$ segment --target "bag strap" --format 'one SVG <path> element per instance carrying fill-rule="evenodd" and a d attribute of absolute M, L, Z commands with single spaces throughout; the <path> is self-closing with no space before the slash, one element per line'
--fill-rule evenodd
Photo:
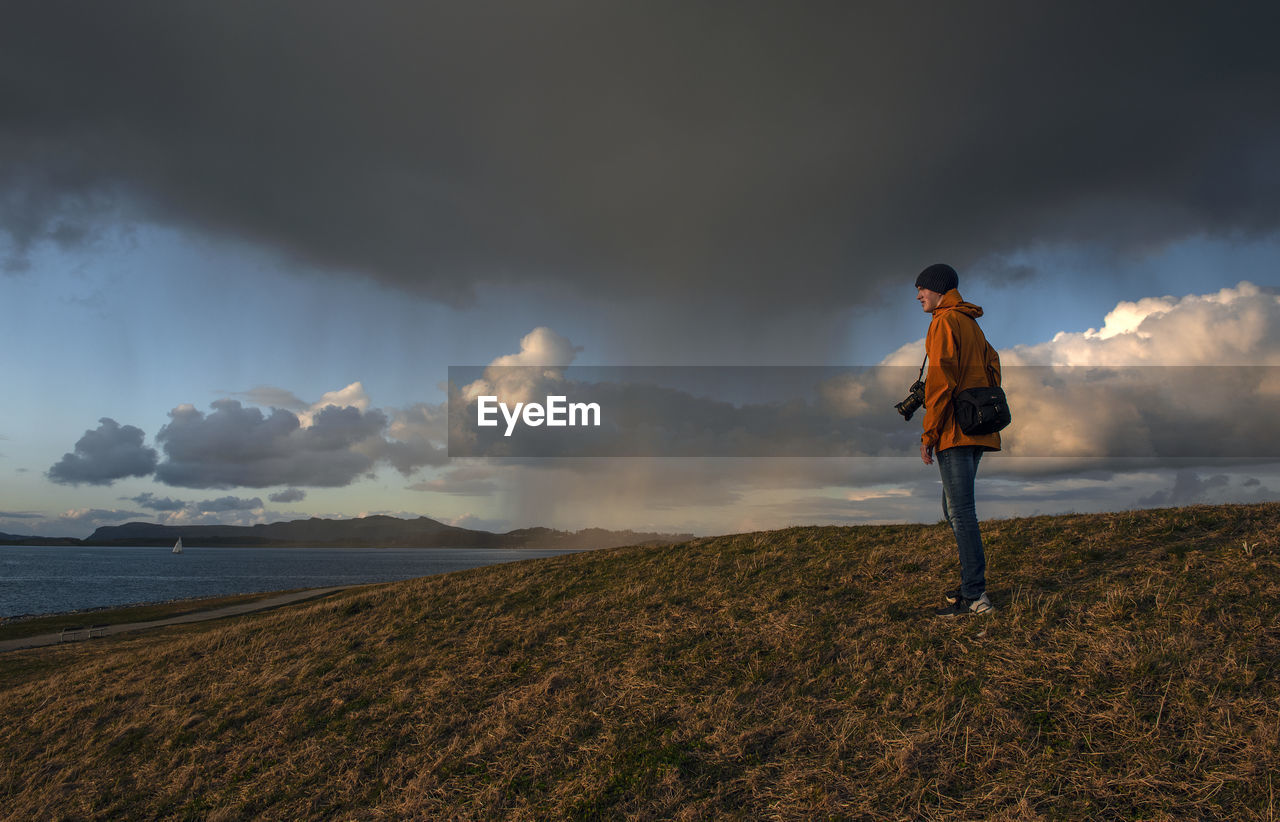
<path fill-rule="evenodd" d="M 975 318 L 968 318 L 974 323 L 984 344 L 984 353 L 983 372 L 989 387 L 998 387 L 994 379 L 990 368 L 986 366 L 987 359 L 986 352 L 989 351 L 995 352 L 994 348 L 986 338 Z M 924 365 L 922 362 L 921 373 L 923 375 Z M 927 362 L 928 353 L 926 353 L 925 361 Z"/>
<path fill-rule="evenodd" d="M 986 376 L 988 387 L 996 387 L 990 369 L 984 366 L 984 375 Z M 922 380 L 928 357 L 927 352 L 923 361 L 918 375 L 917 380 Z M 986 343 L 987 348 L 991 348 L 989 342 Z"/>
<path fill-rule="evenodd" d="M 987 380 L 988 387 L 996 387 L 990 369 L 985 366 L 985 353 L 987 349 L 994 350 L 982 332 L 979 325 L 978 330 L 984 344 L 984 365 L 983 370 Z M 926 354 L 921 366 L 917 380 L 922 380 L 927 362 L 928 358 L 928 354 L 926 350 Z M 978 325 L 975 319 L 969 318 L 976 326 Z"/>

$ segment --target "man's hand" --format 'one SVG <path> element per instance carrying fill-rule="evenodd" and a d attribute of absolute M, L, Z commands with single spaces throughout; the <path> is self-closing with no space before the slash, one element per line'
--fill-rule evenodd
<path fill-rule="evenodd" d="M 933 446 L 926 446 L 922 441 L 920 448 L 920 452 L 922 460 L 925 465 L 933 465 Z"/>

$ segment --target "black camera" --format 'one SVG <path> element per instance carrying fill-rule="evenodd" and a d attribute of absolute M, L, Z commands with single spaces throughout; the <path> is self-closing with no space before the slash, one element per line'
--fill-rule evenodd
<path fill-rule="evenodd" d="M 918 380 L 910 386 L 908 397 L 894 406 L 897 411 L 902 415 L 905 421 L 909 421 L 914 413 L 925 403 L 925 382 Z"/>

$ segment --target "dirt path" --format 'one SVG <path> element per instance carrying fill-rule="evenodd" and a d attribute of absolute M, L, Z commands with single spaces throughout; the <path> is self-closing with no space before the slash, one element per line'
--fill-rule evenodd
<path fill-rule="evenodd" d="M 0 641 L 0 653 L 15 650 L 53 645 L 65 642 L 71 642 L 170 625 L 198 622 L 245 614 L 321 597 L 340 591 L 361 586 L 345 585 L 291 592 L 249 602 L 157 620 L 117 624 L 51 633 L 22 638 Z"/>

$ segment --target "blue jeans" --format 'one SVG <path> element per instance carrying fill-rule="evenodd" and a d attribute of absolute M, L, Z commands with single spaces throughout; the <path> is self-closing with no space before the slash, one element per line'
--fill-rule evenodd
<path fill-rule="evenodd" d="M 936 452 L 943 485 L 943 507 L 944 515 L 956 538 L 961 569 L 961 596 L 971 600 L 979 598 L 986 591 L 985 568 L 985 556 L 976 514 L 974 486 L 978 465 L 984 449 L 979 446 L 957 446 Z"/>

